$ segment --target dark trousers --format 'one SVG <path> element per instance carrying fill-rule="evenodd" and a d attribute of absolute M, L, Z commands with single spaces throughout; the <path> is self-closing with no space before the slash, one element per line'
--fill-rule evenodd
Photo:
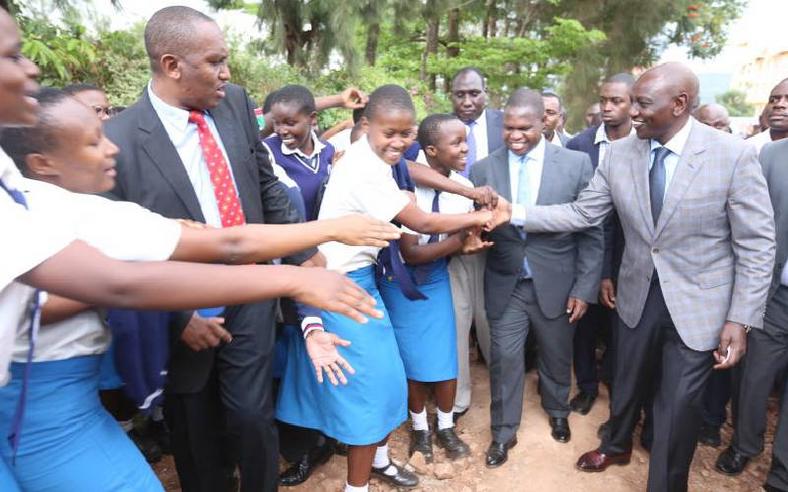
<path fill-rule="evenodd" d="M 614 318 L 612 311 L 599 304 L 590 304 L 586 314 L 578 323 L 574 336 L 573 345 L 573 354 L 574 370 L 578 388 L 583 392 L 593 395 L 598 395 L 599 376 L 597 369 L 596 351 L 597 345 L 600 339 L 605 346 L 605 350 L 602 362 L 602 379 L 608 384 L 612 378 L 613 347 L 611 341 L 611 322 Z"/>
<path fill-rule="evenodd" d="M 532 328 L 539 347 L 538 368 L 542 406 L 551 417 L 567 417 L 570 411 L 568 401 L 571 382 L 571 352 L 574 327 L 569 323 L 566 314 L 554 319 L 548 319 L 542 312 L 537 301 L 532 280 L 520 280 L 514 290 L 507 308 L 499 319 L 490 319 L 491 346 L 489 366 L 491 390 L 491 424 L 493 440 L 503 443 L 508 441 L 515 436 L 521 420 L 525 377 L 525 355 L 526 339 Z"/>
<path fill-rule="evenodd" d="M 655 492 L 679 492 L 687 490 L 687 481 L 701 420 L 701 402 L 704 388 L 712 370 L 713 360 L 711 352 L 694 351 L 683 343 L 671 319 L 658 282 L 652 282 L 640 322 L 632 329 L 622 325 L 616 335 L 616 349 L 617 357 L 613 383 L 610 433 L 604 437 L 600 448 L 603 453 L 614 454 L 628 452 L 632 446 L 632 433 L 639 417 L 641 408 L 649 386 L 648 381 L 654 381 L 654 369 L 659 370 L 653 407 L 654 429 L 654 441 L 651 450 L 647 490 Z"/>
<path fill-rule="evenodd" d="M 732 390 L 733 369 L 726 369 L 728 370 L 713 371 L 704 392 L 703 403 L 703 424 L 712 427 L 720 428 L 725 422 L 727 418 L 726 405 L 731 398 Z"/>
<path fill-rule="evenodd" d="M 226 490 L 213 484 L 221 483 L 229 461 L 233 469 L 237 463 L 240 472 L 242 492 L 275 491 L 278 484 L 278 437 L 274 419 L 272 376 L 274 338 L 274 303 L 269 302 L 229 308 L 225 318 L 233 340 L 217 349 L 208 383 L 199 392 L 187 394 L 173 394 L 168 397 L 168 422 L 173 433 L 173 445 L 177 471 L 185 492 L 200 491 L 220 492 Z M 216 429 L 226 429 L 225 439 Z M 188 367 L 180 367 L 176 370 L 188 370 Z"/>
<path fill-rule="evenodd" d="M 766 424 L 768 399 L 778 375 L 788 367 L 788 287 L 779 287 L 767 305 L 763 329 L 753 329 L 748 336 L 748 348 L 743 364 L 738 396 L 738 412 L 732 445 L 738 451 L 746 456 L 755 456 L 763 450 L 763 440 Z M 788 407 L 785 402 L 786 386 L 782 385 L 782 401 L 779 420 L 774 439 L 772 466 L 766 482 L 782 490 L 788 490 Z"/>

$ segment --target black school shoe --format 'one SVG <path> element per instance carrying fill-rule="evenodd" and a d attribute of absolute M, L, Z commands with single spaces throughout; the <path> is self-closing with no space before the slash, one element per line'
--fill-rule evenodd
<path fill-rule="evenodd" d="M 279 484 L 286 487 L 298 485 L 306 481 L 319 466 L 327 462 L 334 453 L 334 443 L 330 440 L 326 440 L 326 443 L 321 446 L 317 446 L 311 450 L 298 461 L 281 473 L 279 477 Z"/>
<path fill-rule="evenodd" d="M 465 442 L 456 435 L 454 428 L 440 429 L 436 433 L 436 441 L 439 447 L 443 448 L 448 458 L 454 460 L 466 456 L 470 454 L 470 448 Z"/>
<path fill-rule="evenodd" d="M 409 456 L 412 456 L 416 452 L 422 453 L 427 463 L 432 463 L 433 459 L 433 451 L 430 430 L 411 430 L 410 435 Z"/>
<path fill-rule="evenodd" d="M 405 488 L 411 488 L 416 487 L 419 483 L 419 479 L 417 475 L 407 470 L 403 467 L 398 465 L 392 461 L 390 461 L 389 465 L 381 468 L 372 467 L 372 475 L 373 475 L 383 480 L 396 487 Z M 384 472 L 393 467 L 395 472 L 396 473 L 389 475 Z"/>

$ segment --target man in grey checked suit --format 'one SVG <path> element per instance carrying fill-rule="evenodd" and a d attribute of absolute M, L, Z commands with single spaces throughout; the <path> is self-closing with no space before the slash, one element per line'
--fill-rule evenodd
<path fill-rule="evenodd" d="M 738 474 L 743 470 L 750 458 L 763 451 L 767 412 L 767 401 L 778 375 L 788 367 L 788 268 L 786 264 L 788 260 L 788 139 L 764 145 L 760 158 L 775 213 L 777 248 L 776 258 L 766 311 L 763 330 L 753 330 L 748 337 L 749 350 L 744 360 L 738 399 L 738 413 L 735 424 L 735 432 L 731 446 L 720 455 L 716 465 L 719 470 L 728 474 Z M 767 491 L 788 491 L 788 401 L 786 397 L 788 386 L 782 386 L 781 411 L 775 435 L 771 468 L 764 487 Z"/>
<path fill-rule="evenodd" d="M 490 323 L 491 344 L 489 364 L 490 370 L 492 443 L 487 451 L 486 462 L 488 467 L 500 466 L 507 460 L 509 448 L 516 444 L 516 434 L 521 418 L 523 401 L 525 342 L 530 328 L 536 336 L 540 353 L 538 365 L 542 404 L 549 417 L 553 438 L 562 443 L 570 440 L 568 421 L 574 323 L 585 313 L 588 303 L 596 301 L 604 250 L 602 230 L 598 226 L 575 233 L 568 232 L 527 234 L 512 225 L 494 229 L 489 238 L 495 244 L 488 252 L 484 278 L 485 307 Z M 541 93 L 520 88 L 508 99 L 503 118 L 503 139 L 505 145 L 474 165 L 470 177 L 476 186 L 492 186 L 501 197 L 521 203 L 554 204 L 572 202 L 586 186 L 593 173 L 588 154 L 568 150 L 548 143 L 542 134 L 544 110 Z"/>
<path fill-rule="evenodd" d="M 610 465 L 629 463 L 632 443 L 631 436 L 643 396 L 641 390 L 651 371 L 658 370 L 654 411 L 655 429 L 649 469 L 648 491 L 685 491 L 699 427 L 701 395 L 716 359 L 716 368 L 727 368 L 738 362 L 746 350 L 746 333 L 751 328 L 761 329 L 774 259 L 774 219 L 766 184 L 753 148 L 732 136 L 702 125 L 689 116 L 698 92 L 698 78 L 682 64 L 668 63 L 645 72 L 633 87 L 633 120 L 638 135 L 614 141 L 591 181 L 575 203 L 547 207 L 510 205 L 511 221 L 532 232 L 581 230 L 600 223 L 615 207 L 621 221 L 626 244 L 619 276 L 617 307 L 622 325 L 618 330 L 609 434 L 603 438 L 600 448 L 582 455 L 577 464 L 582 471 L 602 471 Z"/>

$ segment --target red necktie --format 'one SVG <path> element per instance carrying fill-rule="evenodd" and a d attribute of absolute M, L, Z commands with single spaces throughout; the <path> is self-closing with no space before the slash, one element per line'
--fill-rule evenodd
<path fill-rule="evenodd" d="M 212 133 L 209 128 L 202 112 L 190 110 L 189 121 L 197 126 L 200 143 L 204 159 L 208 168 L 223 228 L 245 224 L 245 218 L 237 192 L 233 183 L 227 162 Z"/>

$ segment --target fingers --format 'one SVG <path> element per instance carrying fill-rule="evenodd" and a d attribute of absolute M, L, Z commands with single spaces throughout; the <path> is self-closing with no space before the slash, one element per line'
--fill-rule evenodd
<path fill-rule="evenodd" d="M 316 378 L 319 381 L 317 382 L 323 384 L 323 379 L 322 372 L 323 374 L 323 369 L 319 362 L 313 360 L 312 362 L 315 370 Z"/>
<path fill-rule="evenodd" d="M 338 384 L 337 378 L 334 373 L 333 369 L 330 367 L 334 364 L 329 364 L 328 366 L 324 365 L 322 368 L 329 380 L 332 385 L 337 386 Z"/>
<path fill-rule="evenodd" d="M 228 343 L 232 342 L 232 335 L 225 329 L 219 324 L 210 323 L 209 327 L 212 331 L 214 336 L 218 337 L 219 341 L 224 341 L 222 342 Z M 224 322 L 223 318 L 219 323 L 223 323 Z M 221 319 L 219 318 L 211 318 L 214 319 Z"/>
<path fill-rule="evenodd" d="M 336 362 L 337 364 L 350 374 L 355 374 L 355 370 L 354 369 L 343 357 L 339 356 L 338 355 Z"/>

